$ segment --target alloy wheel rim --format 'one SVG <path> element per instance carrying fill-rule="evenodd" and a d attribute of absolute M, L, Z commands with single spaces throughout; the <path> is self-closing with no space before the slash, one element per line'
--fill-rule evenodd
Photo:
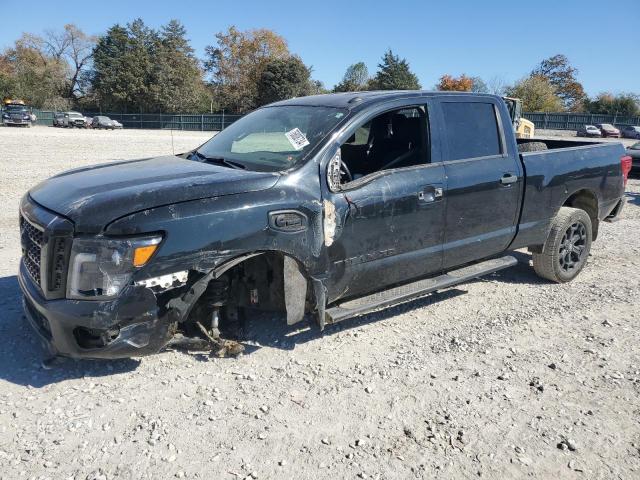
<path fill-rule="evenodd" d="M 566 229 L 561 241 L 559 251 L 559 263 L 562 270 L 566 272 L 572 271 L 579 267 L 583 262 L 585 254 L 587 241 L 587 233 L 586 226 L 581 222 L 575 222 Z"/>

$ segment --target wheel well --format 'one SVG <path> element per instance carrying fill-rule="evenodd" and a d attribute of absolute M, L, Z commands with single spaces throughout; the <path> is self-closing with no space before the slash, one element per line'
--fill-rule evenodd
<path fill-rule="evenodd" d="M 579 190 L 570 196 L 563 205 L 583 210 L 589 215 L 592 223 L 592 227 L 593 241 L 597 238 L 599 227 L 599 223 L 598 214 L 599 210 L 597 197 L 589 190 Z"/>
<path fill-rule="evenodd" d="M 206 318 L 213 309 L 220 308 L 232 311 L 244 308 L 249 308 L 280 313 L 286 315 L 288 324 L 295 323 L 303 318 L 304 314 L 315 307 L 313 289 L 303 265 L 295 259 L 283 253 L 275 251 L 265 251 L 242 259 L 231 260 L 217 269 L 218 274 L 212 277 L 194 307 L 187 323 L 200 317 Z"/>

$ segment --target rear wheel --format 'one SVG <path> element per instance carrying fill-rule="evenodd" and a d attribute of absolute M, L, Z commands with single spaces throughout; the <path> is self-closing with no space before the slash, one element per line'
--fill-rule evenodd
<path fill-rule="evenodd" d="M 584 210 L 568 207 L 562 207 L 554 219 L 541 253 L 533 253 L 533 266 L 536 273 L 541 277 L 555 282 L 562 283 L 570 281 L 578 275 L 586 263 L 589 254 L 592 241 L 592 225 L 590 217 Z"/>

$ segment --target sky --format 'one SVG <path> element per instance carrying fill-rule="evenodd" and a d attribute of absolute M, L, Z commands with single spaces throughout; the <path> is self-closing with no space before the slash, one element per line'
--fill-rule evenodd
<path fill-rule="evenodd" d="M 637 32 L 640 27 L 640 0 L 613 2 L 605 0 L 510 0 L 452 0 L 446 1 L 380 0 L 326 0 L 315 2 L 237 0 L 223 1 L 108 0 L 97 2 L 56 2 L 49 0 L 0 0 L 0 48 L 9 47 L 22 32 L 41 33 L 48 29 L 60 29 L 65 23 L 74 23 L 87 33 L 100 34 L 115 23 L 125 24 L 140 16 L 150 27 L 158 27 L 174 18 L 182 22 L 199 57 L 204 57 L 204 47 L 215 43 L 214 34 L 234 25 L 240 29 L 270 28 L 288 40 L 289 48 L 313 68 L 313 77 L 323 82 L 329 88 L 339 82 L 348 66 L 359 61 L 365 62 L 371 74 L 375 73 L 382 54 L 389 48 L 408 61 L 425 89 L 432 89 L 442 74 L 479 76 L 486 81 L 496 77 L 511 83 L 527 75 L 543 59 L 559 53 L 565 54 L 579 71 L 578 77 L 590 96 L 603 91 L 640 93 L 640 67 Z"/>

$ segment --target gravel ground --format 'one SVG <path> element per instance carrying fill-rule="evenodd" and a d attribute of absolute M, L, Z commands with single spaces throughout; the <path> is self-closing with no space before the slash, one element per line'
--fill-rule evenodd
<path fill-rule="evenodd" d="M 640 478 L 640 336 L 638 332 L 640 180 L 628 182 L 629 203 L 620 222 L 604 225 L 586 268 L 574 282 L 564 285 L 550 284 L 535 277 L 526 251 L 519 253 L 519 266 L 393 309 L 338 324 L 320 334 L 315 327 L 287 328 L 281 319 L 264 318 L 250 322 L 248 352 L 236 359 L 211 359 L 207 356 L 174 352 L 124 361 L 69 361 L 49 371 L 40 368 L 41 349 L 22 318 L 16 272 L 20 253 L 17 224 L 18 198 L 32 185 L 53 174 L 72 167 L 115 159 L 171 153 L 170 132 L 146 131 L 93 132 L 36 128 L 29 130 L 1 128 L 0 241 L 0 480 L 18 479 L 259 478 L 534 478 L 621 479 Z M 175 152 L 200 144 L 209 135 L 197 133 L 175 133 Z"/>

